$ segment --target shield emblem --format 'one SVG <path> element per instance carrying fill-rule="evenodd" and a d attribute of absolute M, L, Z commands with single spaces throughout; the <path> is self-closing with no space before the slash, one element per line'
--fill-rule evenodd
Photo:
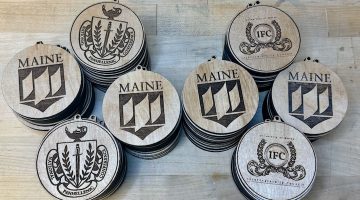
<path fill-rule="evenodd" d="M 132 93 L 119 95 L 120 117 L 120 127 L 124 130 L 132 133 L 138 137 L 143 140 L 149 135 L 156 130 L 160 128 L 165 124 L 165 120 L 164 103 L 163 91 L 156 92 Z"/>
<path fill-rule="evenodd" d="M 244 99 L 242 94 L 241 85 L 239 80 L 230 80 L 226 81 L 209 83 L 198 84 L 198 92 L 201 111 L 203 117 L 209 120 L 215 121 L 225 127 L 227 127 L 236 119 L 242 115 L 246 112 Z"/>
<path fill-rule="evenodd" d="M 330 119 L 333 115 L 332 96 L 332 89 L 331 84 L 312 83 L 300 82 L 289 82 L 288 90 L 289 108 L 289 114 L 294 117 L 302 121 L 311 128 L 326 120 Z"/>
<path fill-rule="evenodd" d="M 128 23 L 123 21 L 113 20 L 97 17 L 93 17 L 92 20 L 92 40 L 93 38 L 94 49 L 96 53 L 99 58 L 107 59 L 111 59 L 112 58 L 114 53 L 118 47 L 123 38 L 125 34 L 125 30 L 127 29 L 127 25 Z"/>
<path fill-rule="evenodd" d="M 61 99 L 66 95 L 65 85 L 64 70 L 63 64 L 56 64 L 54 65 L 43 66 L 28 68 L 20 69 L 18 70 L 19 84 L 19 89 L 20 103 L 37 109 L 42 112 L 46 111 L 49 107 Z"/>
<path fill-rule="evenodd" d="M 57 150 L 62 169 L 64 173 L 66 178 L 70 184 L 66 187 L 69 189 L 83 189 L 89 186 L 92 183 L 87 181 L 90 176 L 94 166 L 96 154 L 97 144 L 96 140 L 90 140 L 86 141 L 75 142 L 61 143 L 57 143 Z"/>

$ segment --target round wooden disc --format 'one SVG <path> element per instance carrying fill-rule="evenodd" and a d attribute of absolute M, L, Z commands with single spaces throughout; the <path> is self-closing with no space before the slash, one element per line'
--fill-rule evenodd
<path fill-rule="evenodd" d="M 108 89 L 105 95 L 103 103 L 103 114 L 105 123 L 114 136 L 124 143 L 135 146 L 146 146 L 158 143 L 172 133 L 178 124 L 181 113 L 179 97 L 174 87 L 167 79 L 160 75 L 150 71 L 138 70 L 123 75 L 116 80 L 112 84 Z"/>
<path fill-rule="evenodd" d="M 317 163 L 315 153 L 311 144 L 305 136 L 299 131 L 291 126 L 281 122 L 265 122 L 256 125 L 246 132 L 240 141 L 236 150 L 235 159 L 237 173 L 245 190 L 256 199 L 299 199 L 305 195 L 311 188 L 316 176 Z"/>
<path fill-rule="evenodd" d="M 115 139 L 108 130 L 94 121 L 81 119 L 77 116 L 74 120 L 67 121 L 58 125 L 45 136 L 39 150 L 36 163 L 38 175 L 41 183 L 48 192 L 55 197 L 61 199 L 93 199 L 103 195 L 113 182 L 121 166 L 119 166 L 120 162 L 119 148 Z"/>
<path fill-rule="evenodd" d="M 82 63 L 93 68 L 103 70 L 123 67 L 132 62 L 137 58 L 144 46 L 145 36 L 142 23 L 136 14 L 129 8 L 121 4 L 110 2 L 105 2 L 92 5 L 81 12 L 75 20 L 72 26 L 70 36 L 71 45 L 76 56 Z"/>
<path fill-rule="evenodd" d="M 288 69 L 281 72 L 275 80 L 272 91 L 272 100 L 275 110 L 283 121 L 295 127 L 306 134 L 313 134 L 315 135 L 325 133 L 335 128 L 343 119 L 346 113 L 348 105 L 348 100 L 346 90 L 339 76 L 327 67 L 320 63 L 309 61 L 303 61 L 292 64 Z"/>
<path fill-rule="evenodd" d="M 236 60 L 244 66 L 254 71 L 258 72 L 267 73 L 279 71 L 287 67 L 291 63 L 292 63 L 300 48 L 300 33 L 294 21 L 284 12 L 277 8 L 268 6 L 262 6 L 258 6 L 250 7 L 239 13 L 232 21 L 227 34 L 227 41 L 230 50 Z"/>
<path fill-rule="evenodd" d="M 2 86 L 3 95 L 10 108 L 17 113 L 23 116 L 34 119 L 40 119 L 53 116 L 66 109 L 74 100 L 80 91 L 82 78 L 79 66 L 77 62 L 70 53 L 59 47 L 51 45 L 41 44 L 36 44 L 25 49 L 15 55 L 10 61 L 3 71 Z"/>
<path fill-rule="evenodd" d="M 194 70 L 190 74 L 185 81 L 182 95 L 184 110 L 191 121 L 201 128 L 212 133 L 230 133 L 238 131 L 247 125 L 255 115 L 258 105 L 259 98 L 258 91 L 255 81 L 245 69 L 234 63 L 228 61 L 218 60 L 217 59 L 201 64 Z"/>

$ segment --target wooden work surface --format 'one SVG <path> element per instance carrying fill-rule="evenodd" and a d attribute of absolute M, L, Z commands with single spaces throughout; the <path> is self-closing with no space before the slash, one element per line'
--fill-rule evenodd
<path fill-rule="evenodd" d="M 349 95 L 349 109 L 347 115 L 341 125 L 329 135 L 314 142 L 319 164 L 317 178 L 313 189 L 307 199 L 360 199 L 360 139 L 359 134 L 360 92 L 359 88 L 360 80 L 360 2 L 347 0 L 324 1 L 320 0 L 296 0 L 288 1 L 281 0 L 261 3 L 278 6 L 291 15 L 299 27 L 302 41 L 301 48 L 296 60 L 303 60 L 306 56 L 310 56 L 329 66 L 342 78 Z M 194 67 L 215 55 L 221 58 L 225 32 L 230 21 L 236 13 L 244 8 L 248 2 L 229 0 L 130 0 L 124 2 L 140 16 L 144 24 L 151 60 L 152 69 L 166 77 L 173 83 L 180 94 L 186 76 Z M 178 145 L 167 157 L 151 161 L 141 160 L 128 156 L 128 175 L 123 185 L 110 199 L 227 199 L 244 199 L 233 182 L 230 172 L 230 158 L 233 150 L 220 153 L 209 153 L 196 148 L 183 134 Z M 0 0 L 0 68 L 1 72 L 14 54 L 24 48 L 41 40 L 45 43 L 58 44 L 69 46 L 69 31 L 74 18 L 83 9 L 93 3 L 100 2 L 95 0 L 76 0 L 71 1 L 55 0 Z M 50 199 L 51 197 L 42 187 L 36 175 L 35 160 L 39 144 L 45 133 L 32 130 L 22 125 L 8 107 L 1 95 L 0 102 L 1 113 L 0 124 L 0 199 Z M 95 113 L 101 113 L 101 102 L 103 94 L 97 91 L 98 99 Z"/>

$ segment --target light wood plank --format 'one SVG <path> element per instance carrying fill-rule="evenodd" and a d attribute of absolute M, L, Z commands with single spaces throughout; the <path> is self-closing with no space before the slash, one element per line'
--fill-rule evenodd
<path fill-rule="evenodd" d="M 351 37 L 360 36 L 360 21 L 355 17 L 354 16 L 358 15 L 360 11 L 360 7 L 352 7 L 349 6 L 345 7 L 341 7 L 329 8 L 328 7 L 327 12 L 329 31 L 329 36 L 332 37 L 340 37 L 338 36 L 347 37 Z"/>
<path fill-rule="evenodd" d="M 360 40 L 357 20 L 360 1 L 351 1 L 293 0 L 289 1 L 266 1 L 287 11 L 298 24 L 302 37 L 301 51 L 295 60 L 301 60 L 307 56 L 317 58 L 340 75 L 348 92 L 349 100 L 349 110 L 345 119 L 332 133 L 313 143 L 318 159 L 318 174 L 314 188 L 306 199 L 360 199 L 360 181 L 360 141 L 358 136 L 360 109 L 359 71 L 360 65 Z M 153 70 L 167 77 L 175 86 L 178 92 L 182 90 L 184 79 L 196 66 L 214 55 L 221 57 L 226 29 L 232 17 L 246 6 L 247 2 L 232 0 L 219 1 L 215 0 L 183 0 L 179 1 L 151 0 L 125 0 L 141 17 L 145 26 Z M 142 160 L 129 156 L 129 173 L 124 185 L 109 199 L 244 199 L 234 184 L 230 175 L 230 159 L 232 150 L 221 153 L 210 153 L 197 149 L 183 134 L 179 144 L 167 157 L 151 161 Z M 0 72 L 2 77 L 3 68 L 14 54 L 24 48 L 41 40 L 47 43 L 69 46 L 69 29 L 75 16 L 86 6 L 99 1 L 91 0 L 72 1 L 50 0 L 20 0 L 14 1 L 0 0 L 0 38 L 1 42 L 0 55 Z M 0 95 L 0 108 L 2 112 L 0 136 L 0 199 L 49 199 L 50 197 L 40 184 L 36 175 L 35 160 L 38 146 L 45 133 L 32 130 L 24 126 L 17 120 Z M 94 113 L 101 115 L 101 99 L 103 94 L 97 92 L 98 101 Z M 340 21 L 350 23 L 341 30 Z M 354 11 L 348 12 L 349 5 Z"/>
<path fill-rule="evenodd" d="M 45 2 L 41 1 L 36 3 L 27 1 L 25 2 L 0 2 L 0 15 L 2 16 L 0 19 L 0 27 L 3 27 L 2 32 L 17 32 L 21 26 L 21 32 L 34 33 L 69 33 L 73 22 L 77 15 L 84 9 L 92 4 L 87 1 L 80 2 L 74 1 L 69 2 L 65 1 L 53 2 Z M 141 20 L 148 35 L 156 35 L 156 16 L 157 12 L 156 4 L 125 4 L 129 7 L 134 10 Z M 20 7 L 23 9 L 12 9 L 15 7 Z M 92 1 L 94 3 L 98 3 L 98 1 Z"/>

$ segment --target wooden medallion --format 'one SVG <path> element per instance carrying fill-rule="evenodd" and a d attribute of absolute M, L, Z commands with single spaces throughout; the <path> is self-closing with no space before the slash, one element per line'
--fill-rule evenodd
<path fill-rule="evenodd" d="M 317 162 L 314 150 L 309 140 L 299 131 L 293 127 L 279 121 L 268 121 L 256 125 L 247 131 L 241 139 L 235 151 L 233 159 L 233 168 L 232 170 L 235 182 L 244 195 L 252 199 L 301 199 L 309 192 L 315 180 L 317 167 Z"/>
<path fill-rule="evenodd" d="M 156 159 L 164 156 L 171 152 L 176 146 L 178 143 L 181 133 L 179 129 L 182 126 L 178 126 L 178 130 L 175 130 L 173 134 L 167 139 L 164 139 L 160 145 L 149 150 L 145 150 L 137 148 L 126 148 L 127 152 L 132 155 L 139 158 L 144 159 L 150 160 L 152 159 Z"/>
<path fill-rule="evenodd" d="M 145 36 L 142 24 L 137 15 L 129 8 L 122 4 L 110 2 L 105 2 L 92 5 L 81 12 L 77 17 L 72 25 L 70 37 L 71 45 L 76 56 L 82 64 L 97 69 L 108 70 L 125 67 L 137 59 L 144 46 L 145 40 Z"/>
<path fill-rule="evenodd" d="M 110 194 L 118 184 L 115 180 L 124 176 L 125 162 L 123 153 L 116 140 L 105 127 L 96 122 L 93 117 L 90 119 L 81 119 L 78 114 L 73 120 L 65 121 L 49 131 L 43 140 L 38 153 L 36 164 L 38 175 L 41 183 L 48 192 L 55 197 L 61 199 L 90 199 L 101 198 Z"/>
<path fill-rule="evenodd" d="M 346 113 L 348 106 L 348 100 L 346 90 L 339 76 L 327 67 L 320 63 L 309 61 L 293 63 L 290 67 L 279 74 L 274 83 L 272 91 L 272 101 L 275 111 L 281 118 L 285 122 L 295 127 L 301 131 L 309 135 L 315 135 L 323 134 L 335 128 L 343 119 Z"/>
<path fill-rule="evenodd" d="M 23 117 L 34 119 L 42 119 L 52 117 L 69 108 L 77 97 L 82 87 L 82 78 L 79 66 L 77 62 L 72 55 L 62 48 L 56 46 L 44 44 L 36 44 L 25 49 L 16 54 L 10 61 L 3 71 L 2 86 L 3 95 L 7 103 L 12 110 Z"/>
<path fill-rule="evenodd" d="M 258 90 L 254 80 L 251 76 L 245 69 L 234 63 L 217 59 L 199 65 L 196 69 L 192 71 L 185 81 L 184 88 L 182 93 L 183 105 L 187 118 L 196 126 L 205 131 L 219 135 L 235 132 L 240 130 L 246 126 L 254 116 L 257 109 L 259 99 Z"/>
<path fill-rule="evenodd" d="M 266 73 L 277 72 L 287 67 L 291 63 L 292 63 L 300 48 L 300 36 L 299 31 L 295 23 L 288 14 L 277 8 L 269 6 L 258 5 L 256 6 L 250 7 L 239 13 L 232 21 L 227 34 L 227 43 L 230 53 L 238 63 L 254 72 Z"/>
<path fill-rule="evenodd" d="M 141 70 L 137 70 L 123 75 L 113 82 L 105 94 L 103 105 L 103 114 L 105 122 L 107 126 L 117 139 L 125 143 L 134 147 L 138 146 L 143 147 L 150 146 L 158 143 L 173 134 L 179 123 L 181 113 L 179 97 L 173 85 L 165 78 L 157 73 Z"/>

